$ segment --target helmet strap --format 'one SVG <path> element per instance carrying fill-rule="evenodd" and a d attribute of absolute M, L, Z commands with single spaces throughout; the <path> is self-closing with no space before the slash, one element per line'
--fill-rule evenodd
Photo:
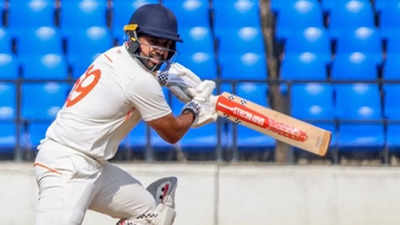
<path fill-rule="evenodd" d="M 166 62 L 161 63 L 157 65 L 152 66 L 148 66 L 148 62 L 150 59 L 150 57 L 139 55 L 141 54 L 140 43 L 138 40 L 138 34 L 136 30 L 135 31 L 131 31 L 127 32 L 128 37 L 127 44 L 125 45 L 128 51 L 131 55 L 139 60 L 141 64 L 151 72 L 153 72 L 157 71 L 163 66 L 167 63 L 168 64 L 173 59 L 175 55 L 175 51 L 171 51 L 168 56 Z M 175 50 L 176 48 L 176 44 L 174 41 L 173 48 L 171 49 Z"/>

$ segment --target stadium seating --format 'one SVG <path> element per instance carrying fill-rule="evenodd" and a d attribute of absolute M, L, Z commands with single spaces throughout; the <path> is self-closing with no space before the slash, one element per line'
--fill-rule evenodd
<path fill-rule="evenodd" d="M 29 83 L 23 84 L 22 89 L 21 96 L 22 94 L 22 100 L 21 104 L 22 108 L 21 113 L 23 119 L 32 120 L 49 121 L 54 119 L 57 113 L 63 105 L 66 99 L 70 86 L 67 84 L 58 83 L 54 82 L 49 82 L 47 83 Z M 32 98 L 32 96 L 40 96 L 40 98 Z"/>
<path fill-rule="evenodd" d="M 264 53 L 247 52 L 243 54 L 220 54 L 219 58 L 222 72 L 221 73 L 223 79 L 228 79 L 249 80 L 253 79 L 256 80 L 264 80 L 268 77 L 266 61 L 266 57 Z"/>
<path fill-rule="evenodd" d="M 400 85 L 398 84 L 386 84 L 383 86 L 384 96 L 384 110 L 386 118 L 390 120 L 400 120 L 400 104 L 399 106 L 398 101 L 400 94 Z"/>
<path fill-rule="evenodd" d="M 14 80 L 18 78 L 19 77 L 19 73 L 18 69 L 19 65 L 19 61 L 14 55 L 5 53 L 0 53 L 0 79 L 9 79 Z"/>
<path fill-rule="evenodd" d="M 183 65 L 191 70 L 195 73 L 202 79 L 210 79 L 214 80 L 217 76 L 217 72 L 214 54 L 213 53 L 201 52 L 195 52 L 197 53 L 189 54 L 179 54 L 176 58 L 177 62 L 181 63 Z"/>
<path fill-rule="evenodd" d="M 177 53 L 176 60 L 190 69 L 197 74 L 203 79 L 215 79 L 217 75 L 216 62 L 214 55 L 214 51 L 213 42 L 212 38 L 211 31 L 208 27 L 204 26 L 193 26 L 195 27 L 185 28 L 179 32 L 181 34 L 181 38 L 185 41 L 182 43 L 177 43 Z"/>
<path fill-rule="evenodd" d="M 347 30 L 352 29 L 363 26 L 368 27 L 374 27 L 374 16 L 371 4 L 369 1 L 361 0 L 340 0 L 338 1 L 334 1 L 333 6 L 327 9 L 329 13 L 329 28 L 332 36 L 336 37 L 342 33 L 345 34 Z"/>
<path fill-rule="evenodd" d="M 93 26 L 106 26 L 106 20 L 107 0 L 76 0 L 72 1 L 68 0 L 63 0 L 61 6 L 60 18 L 60 22 L 61 28 L 65 31 L 73 32 L 72 30 L 85 28 Z"/>
<path fill-rule="evenodd" d="M 159 1 L 157 0 L 116 0 L 118 1 L 113 1 L 112 20 L 112 24 L 111 22 L 113 37 L 118 39 L 121 43 L 123 39 L 124 41 L 124 35 L 123 26 L 129 23 L 129 20 L 134 11 L 141 6 L 145 4 L 155 3 L 159 3 Z"/>
<path fill-rule="evenodd" d="M 162 2 L 166 7 L 170 9 L 175 13 L 176 17 L 179 22 L 179 26 L 184 28 L 187 27 L 200 26 L 204 26 L 209 27 L 209 5 L 208 0 L 185 0 L 181 1 L 167 0 Z"/>
<path fill-rule="evenodd" d="M 352 0 L 321 0 L 321 4 L 324 11 L 329 11 L 336 6 L 335 4 L 337 3 L 341 4 L 346 3 Z M 363 3 L 370 3 L 370 0 L 356 0 Z M 358 7 L 355 7 L 353 6 L 354 9 L 358 9 Z M 380 0 L 376 0 L 378 1 Z M 387 0 L 383 0 L 385 1 Z"/>
<path fill-rule="evenodd" d="M 390 152 L 396 152 L 400 151 L 400 124 L 388 124 L 386 142 Z"/>
<path fill-rule="evenodd" d="M 251 129 L 244 126 L 237 126 L 237 146 L 240 152 L 257 151 L 265 151 L 266 149 L 270 149 L 274 147 L 276 143 L 275 139 L 271 137 L 254 130 Z"/>
<path fill-rule="evenodd" d="M 54 26 L 55 6 L 55 0 L 13 0 L 9 1 L 8 16 L 8 26 L 12 28 L 21 29 L 25 29 L 28 27 L 51 26 Z"/>
<path fill-rule="evenodd" d="M 377 63 L 375 55 L 370 55 L 364 54 L 360 52 L 355 52 L 350 54 L 343 54 L 337 55 L 335 59 L 332 64 L 331 77 L 334 80 L 376 80 L 378 76 L 377 71 Z"/>
<path fill-rule="evenodd" d="M 380 151 L 384 146 L 385 140 L 384 133 L 384 129 L 383 125 L 379 124 L 348 124 L 340 124 L 339 128 L 338 143 L 339 151 L 345 152 L 348 151 L 356 151 L 360 152 L 369 151 Z"/>
<path fill-rule="evenodd" d="M 10 53 L 12 52 L 11 43 L 11 37 L 9 33 L 8 29 L 1 27 L 0 28 L 0 53 Z"/>
<path fill-rule="evenodd" d="M 124 139 L 121 144 L 123 147 L 127 148 L 131 148 L 135 151 L 142 151 L 146 148 L 147 142 L 147 126 L 145 122 L 139 122 L 133 129 Z"/>
<path fill-rule="evenodd" d="M 327 61 L 330 60 L 331 51 L 330 48 L 330 39 L 328 33 L 324 28 L 316 27 L 308 27 L 303 30 L 298 32 L 297 34 L 292 36 L 286 40 L 285 45 L 285 54 L 290 54 L 307 52 L 311 52 L 317 54 L 319 58 L 321 57 L 326 58 Z"/>
<path fill-rule="evenodd" d="M 230 28 L 248 26 L 260 27 L 259 4 L 259 0 L 227 0 L 225 1 L 213 1 L 213 5 L 215 16 L 215 27 L 216 31 L 227 28 L 232 27 Z"/>
<path fill-rule="evenodd" d="M 226 28 L 222 30 L 217 31 L 217 36 L 218 34 L 220 40 L 219 51 L 224 54 L 231 53 L 235 53 L 254 52 L 261 53 L 265 51 L 264 46 L 263 38 L 261 29 L 257 27 L 245 26 L 247 27 L 231 28 Z"/>
<path fill-rule="evenodd" d="M 347 120 L 378 120 L 382 118 L 379 87 L 375 84 L 363 84 L 360 83 L 356 84 L 338 84 L 333 87 L 336 93 L 336 104 L 335 113 L 337 118 Z"/>
<path fill-rule="evenodd" d="M 383 79 L 386 80 L 400 80 L 400 54 L 398 55 L 388 55 L 383 68 Z"/>
<path fill-rule="evenodd" d="M 41 26 L 43 27 L 28 28 L 23 32 L 17 33 L 16 37 L 17 39 L 17 51 L 19 55 L 32 54 L 37 54 L 52 53 L 61 54 L 63 53 L 62 44 L 62 38 L 60 33 L 57 28 L 53 27 Z M 29 37 L 25 34 L 29 33 Z"/>
<path fill-rule="evenodd" d="M 280 78 L 283 80 L 323 80 L 327 79 L 327 72 L 326 70 L 327 66 L 327 62 L 324 58 L 319 55 L 309 52 L 304 52 L 300 54 L 287 54 L 284 59 L 281 65 L 280 74 Z"/>
<path fill-rule="evenodd" d="M 72 65 L 73 73 L 73 77 L 79 77 L 86 69 L 90 65 L 97 55 L 107 50 L 113 46 L 112 37 L 108 29 L 104 27 L 93 26 L 86 29 L 82 29 L 78 30 L 72 35 L 68 36 L 67 47 L 67 57 L 69 61 Z"/>
<path fill-rule="evenodd" d="M 380 21 L 380 27 L 382 34 L 382 36 L 386 38 L 391 35 L 395 33 L 399 33 L 398 28 L 400 25 L 400 7 L 397 0 L 376 0 L 375 3 L 375 7 L 379 15 Z"/>
<path fill-rule="evenodd" d="M 0 85 L 0 121 L 8 120 L 9 121 L 15 119 L 16 117 L 17 110 L 16 109 L 16 89 L 15 84 L 11 83 L 1 82 Z"/>
<path fill-rule="evenodd" d="M 337 49 L 336 54 L 346 54 L 354 52 L 362 52 L 366 54 L 372 54 L 378 56 L 376 57 L 381 57 L 382 50 L 381 47 L 381 39 L 380 34 L 378 30 L 372 27 L 359 27 L 353 30 L 349 30 L 343 35 L 338 36 L 337 41 Z"/>
<path fill-rule="evenodd" d="M 193 129 L 190 129 L 179 142 L 179 144 L 182 148 L 183 151 L 188 152 L 210 152 L 215 151 L 217 144 L 217 128 L 216 123 L 211 123 L 201 127 Z"/>
<path fill-rule="evenodd" d="M 388 56 L 393 55 L 399 55 L 400 49 L 400 32 L 396 32 L 398 33 L 392 33 L 386 36 L 387 43 L 387 47 L 386 52 Z"/>
<path fill-rule="evenodd" d="M 63 55 L 59 54 L 48 54 L 36 55 L 30 54 L 32 55 L 26 55 L 20 58 L 23 69 L 23 77 L 26 79 L 34 79 L 36 80 L 41 79 L 58 80 L 56 79 L 62 80 L 68 78 L 68 66 L 66 61 Z"/>
<path fill-rule="evenodd" d="M 308 83 L 306 84 L 294 84 L 291 88 L 291 97 L 290 101 L 291 105 L 291 115 L 296 118 L 307 120 L 333 120 L 334 116 L 333 87 L 329 84 Z"/>
<path fill-rule="evenodd" d="M 2 1 L 0 1 L 0 14 L 2 15 L 3 14 L 4 8 L 5 3 Z M 3 18 L 3 16 L 2 16 L 0 18 L 0 24 L 1 26 L 4 25 Z"/>
<path fill-rule="evenodd" d="M 29 149 L 33 149 L 37 147 L 40 143 L 40 142 L 45 136 L 47 129 L 50 125 L 50 121 L 46 121 L 44 122 L 34 122 L 28 123 L 26 128 L 24 129 L 27 129 L 22 132 L 22 146 Z"/>
<path fill-rule="evenodd" d="M 14 122 L 0 122 L 0 153 L 9 153 L 13 151 L 16 144 L 16 127 Z"/>
<path fill-rule="evenodd" d="M 213 45 L 213 41 L 210 28 L 206 26 L 192 26 L 194 27 L 180 29 L 179 32 L 183 41 L 183 43 L 178 42 L 177 45 L 177 50 L 179 54 L 188 54 L 196 52 L 200 52 L 213 53 L 214 49 Z"/>
<path fill-rule="evenodd" d="M 278 10 L 276 25 L 277 32 L 276 36 L 280 39 L 285 39 L 289 37 L 294 36 L 299 30 L 303 30 L 308 27 L 317 27 L 322 28 L 323 24 L 322 11 L 319 2 L 316 0 L 296 0 L 288 2 L 282 7 Z"/>

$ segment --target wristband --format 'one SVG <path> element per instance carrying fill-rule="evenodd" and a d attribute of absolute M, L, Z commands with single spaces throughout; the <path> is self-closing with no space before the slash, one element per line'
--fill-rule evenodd
<path fill-rule="evenodd" d="M 200 105 L 197 103 L 193 101 L 188 102 L 184 107 L 183 106 L 182 113 L 187 110 L 193 113 L 194 117 L 194 118 L 193 122 L 194 121 L 196 120 L 199 114 L 200 110 Z"/>

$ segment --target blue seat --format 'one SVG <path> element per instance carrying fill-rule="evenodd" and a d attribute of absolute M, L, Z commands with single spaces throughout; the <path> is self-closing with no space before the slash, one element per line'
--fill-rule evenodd
<path fill-rule="evenodd" d="M 23 131 L 22 134 L 21 143 L 25 148 L 32 149 L 36 148 L 40 143 L 41 140 L 45 138 L 46 133 L 47 129 L 50 125 L 50 121 L 44 121 L 42 122 L 34 122 L 28 123 L 27 130 Z"/>
<path fill-rule="evenodd" d="M 123 26 L 129 23 L 129 20 L 133 13 L 136 9 L 145 4 L 155 3 L 159 3 L 159 0 L 118 0 L 113 2 L 112 26 L 113 36 L 121 41 L 124 39 L 124 35 Z"/>
<path fill-rule="evenodd" d="M 179 33 L 184 42 L 182 43 L 178 42 L 177 44 L 177 48 L 178 54 L 187 54 L 195 52 L 200 52 L 213 53 L 214 49 L 213 45 L 213 41 L 210 28 L 206 26 L 195 26 L 188 28 L 184 29 L 180 29 Z"/>
<path fill-rule="evenodd" d="M 332 65 L 331 76 L 332 80 L 376 80 L 378 75 L 377 72 L 377 63 L 375 55 L 367 55 L 360 52 L 355 52 L 350 54 L 343 54 L 337 55 Z"/>
<path fill-rule="evenodd" d="M 386 80 L 400 80 L 400 54 L 392 55 L 394 54 L 388 54 L 386 60 L 384 64 L 383 71 L 383 79 Z"/>
<path fill-rule="evenodd" d="M 220 54 L 219 58 L 222 72 L 221 73 L 223 79 L 233 79 L 252 80 L 250 79 L 259 80 L 264 80 L 268 77 L 266 61 L 266 57 L 264 53 L 247 52 L 243 54 Z"/>
<path fill-rule="evenodd" d="M 237 95 L 245 99 L 253 102 L 257 104 L 261 105 L 265 107 L 269 107 L 268 98 L 268 89 L 266 84 L 264 83 L 263 83 L 242 82 L 241 82 L 237 84 L 236 89 L 236 95 Z"/>
<path fill-rule="evenodd" d="M 61 54 L 63 53 L 62 44 L 62 38 L 60 33 L 58 29 L 54 27 L 49 27 L 43 26 L 41 27 L 29 28 L 25 31 L 17 34 L 17 44 L 18 54 L 22 55 L 27 54 L 35 54 L 54 53 Z M 28 39 L 26 36 L 26 32 L 30 34 Z"/>
<path fill-rule="evenodd" d="M 400 25 L 400 5 L 399 5 L 397 0 L 376 0 L 375 7 L 376 5 L 376 9 L 379 14 L 380 18 L 380 27 L 382 34 L 382 36 L 386 38 L 394 33 L 399 33 L 398 28 Z"/>
<path fill-rule="evenodd" d="M 5 3 L 2 1 L 0 1 L 0 12 L 3 12 L 5 7 L 4 8 Z M 0 24 L 3 25 L 4 24 L 3 20 L 3 16 L 1 16 L 0 19 Z"/>
<path fill-rule="evenodd" d="M 29 55 L 25 55 L 21 58 L 21 62 L 23 69 L 23 77 L 26 79 L 47 79 L 51 80 L 55 79 L 55 80 L 59 79 L 63 80 L 68 78 L 68 66 L 66 61 L 63 55 L 59 54 L 44 54 L 40 55 L 31 54 Z"/>
<path fill-rule="evenodd" d="M 106 19 L 107 1 L 101 0 L 76 0 L 72 1 L 66 0 L 68 1 L 62 1 L 60 16 L 60 25 L 63 30 L 72 32 L 72 30 L 85 28 L 93 26 L 106 26 Z"/>
<path fill-rule="evenodd" d="M 263 151 L 267 148 L 271 150 L 272 149 L 273 149 L 276 143 L 275 139 L 271 137 L 252 129 L 242 126 L 238 125 L 240 126 L 237 126 L 237 145 L 240 152 L 257 151 Z"/>
<path fill-rule="evenodd" d="M 346 33 L 346 30 L 352 29 L 363 26 L 366 27 L 374 27 L 374 16 L 371 4 L 369 1 L 361 0 L 339 0 L 339 2 L 335 1 L 334 6 L 330 10 L 329 19 L 330 23 L 329 24 L 329 28 L 333 37 L 337 37 L 341 32 Z"/>
<path fill-rule="evenodd" d="M 323 10 L 328 12 L 333 8 L 335 7 L 337 3 L 341 4 L 349 2 L 351 0 L 321 0 L 321 3 Z M 370 3 L 370 0 L 357 0 L 362 2 L 365 3 Z"/>
<path fill-rule="evenodd" d="M 209 26 L 209 0 L 184 0 L 182 1 L 163 1 L 163 4 L 168 8 L 173 11 L 176 16 L 177 20 L 180 22 L 178 26 L 182 27 L 205 26 Z"/>
<path fill-rule="evenodd" d="M 0 120 L 11 120 L 15 119 L 16 115 L 16 89 L 15 84 L 12 83 L 0 82 Z"/>
<path fill-rule="evenodd" d="M 297 34 L 299 30 L 303 30 L 307 27 L 316 27 L 323 28 L 323 23 L 322 10 L 318 1 L 314 0 L 296 0 L 287 3 L 284 7 L 281 7 L 279 11 L 277 16 L 276 27 L 277 32 L 276 36 L 280 39 L 282 38 L 284 39 Z"/>
<path fill-rule="evenodd" d="M 400 149 L 400 124 L 388 124 L 387 129 L 387 133 L 386 142 L 390 152 L 394 152 L 394 151 L 398 152 Z"/>
<path fill-rule="evenodd" d="M 380 96 L 379 87 L 375 84 L 360 84 L 339 84 L 334 87 L 336 94 L 336 105 L 335 112 L 336 116 L 340 119 L 357 120 L 378 120 L 382 118 Z"/>
<path fill-rule="evenodd" d="M 21 114 L 23 119 L 34 120 L 44 120 L 48 121 L 54 119 L 57 113 L 63 105 L 67 97 L 68 91 L 70 90 L 70 86 L 67 84 L 51 82 L 46 83 L 31 83 L 23 84 L 21 93 L 22 97 L 21 106 Z M 32 98 L 32 96 L 40 96 L 40 98 Z"/>
<path fill-rule="evenodd" d="M 136 125 L 133 129 L 123 140 L 121 144 L 123 147 L 128 148 L 133 148 L 134 151 L 142 151 L 146 148 L 147 142 L 147 126 L 145 122 L 141 121 Z"/>
<path fill-rule="evenodd" d="M 96 53 L 86 53 L 82 54 L 77 54 L 69 55 L 68 57 L 68 61 L 70 64 L 72 68 L 72 77 L 74 78 L 78 78 L 83 74 L 85 73 L 88 68 L 98 56 L 100 54 Z"/>
<path fill-rule="evenodd" d="M 112 36 L 109 31 L 106 27 L 100 27 L 94 26 L 86 29 L 82 29 L 75 31 L 74 35 L 68 36 L 67 47 L 67 57 L 72 66 L 73 72 L 73 77 L 79 77 L 86 69 L 90 65 L 97 55 L 105 51 L 113 46 Z"/>
<path fill-rule="evenodd" d="M 215 13 L 215 29 L 218 30 L 230 27 L 236 27 L 251 26 L 260 27 L 259 2 L 258 0 L 228 0 L 224 1 L 213 1 L 213 6 Z"/>
<path fill-rule="evenodd" d="M 54 26 L 55 5 L 55 1 L 51 0 L 15 0 L 9 1 L 9 5 L 8 12 L 9 12 L 8 19 L 8 26 L 12 28 L 24 29 L 28 27 L 50 26 Z"/>
<path fill-rule="evenodd" d="M 105 27 L 97 26 L 93 26 L 85 29 L 80 29 L 75 31 L 73 35 L 67 36 L 67 54 L 70 55 L 89 54 L 100 53 L 104 51 L 113 46 L 112 37 L 109 30 Z"/>
<path fill-rule="evenodd" d="M 192 54 L 186 54 L 178 55 L 176 59 L 177 61 L 194 72 L 195 73 L 202 79 L 216 79 L 217 75 L 217 72 L 215 58 L 213 53 L 201 52 L 196 52 Z"/>
<path fill-rule="evenodd" d="M 248 27 L 231 28 L 227 28 L 223 30 L 219 30 L 223 32 L 216 32 L 219 37 L 219 52 L 224 54 L 229 53 L 235 53 L 254 52 L 261 53 L 265 51 L 263 37 L 261 29 L 262 28 L 246 26 Z"/>
<path fill-rule="evenodd" d="M 215 151 L 217 144 L 217 130 L 216 123 L 211 123 L 198 128 L 193 128 L 189 130 L 179 142 L 179 144 L 182 148 L 184 152 L 211 152 Z"/>
<path fill-rule="evenodd" d="M 337 54 L 342 54 L 354 52 L 360 52 L 377 55 L 377 57 L 380 57 L 382 52 L 381 45 L 381 38 L 380 34 L 378 30 L 372 27 L 358 27 L 353 30 L 349 30 L 342 35 L 338 36 L 337 41 Z"/>
<path fill-rule="evenodd" d="M 400 94 L 400 85 L 398 84 L 384 84 L 383 88 L 385 101 L 384 99 L 384 110 L 386 118 L 393 120 L 400 120 L 400 104 L 399 106 L 398 101 Z"/>
<path fill-rule="evenodd" d="M 294 84 L 291 89 L 290 101 L 291 103 L 291 115 L 296 118 L 308 120 L 334 120 L 334 109 L 333 94 L 333 90 L 332 86 L 328 84 L 309 83 L 307 84 Z"/>
<path fill-rule="evenodd" d="M 19 60 L 13 55 L 12 54 L 0 53 L 0 79 L 16 79 L 19 77 L 19 73 L 18 69 L 19 65 Z"/>
<path fill-rule="evenodd" d="M 340 124 L 339 129 L 338 139 L 338 143 L 339 151 L 343 152 L 350 151 L 380 151 L 384 146 L 385 140 L 384 133 L 384 129 L 383 125 L 379 124 L 348 124 Z"/>
<path fill-rule="evenodd" d="M 288 54 L 297 53 L 310 52 L 318 54 L 319 57 L 323 57 L 329 60 L 331 54 L 330 45 L 330 41 L 329 36 L 327 32 L 324 28 L 314 27 L 307 27 L 296 35 L 292 36 L 286 40 L 285 47 L 285 53 Z"/>
<path fill-rule="evenodd" d="M 0 153 L 12 153 L 16 145 L 16 127 L 14 122 L 0 122 Z"/>
<path fill-rule="evenodd" d="M 398 55 L 400 51 L 400 31 L 396 33 L 393 33 L 387 36 L 386 41 L 387 39 L 387 47 L 386 51 L 387 55 Z"/>
<path fill-rule="evenodd" d="M 300 54 L 287 54 L 282 62 L 280 72 L 280 78 L 283 80 L 325 80 L 327 77 L 327 72 L 326 70 L 327 66 L 327 62 L 324 57 L 320 57 L 320 55 L 309 52 L 305 52 Z"/>
<path fill-rule="evenodd" d="M 0 27 L 0 53 L 11 53 L 12 51 L 12 40 L 8 30 L 6 28 Z"/>

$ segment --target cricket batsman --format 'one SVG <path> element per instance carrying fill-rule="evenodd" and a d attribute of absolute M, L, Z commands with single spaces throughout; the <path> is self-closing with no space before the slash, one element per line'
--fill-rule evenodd
<path fill-rule="evenodd" d="M 80 225 L 84 218 L 87 208 L 119 219 L 119 225 L 171 225 L 175 219 L 174 198 L 177 181 L 175 177 L 168 177 L 156 181 L 146 188 L 136 179 L 118 167 L 108 162 L 116 153 L 121 140 L 131 131 L 139 121 L 143 120 L 167 142 L 176 144 L 191 127 L 197 127 L 216 120 L 215 103 L 210 96 L 215 87 L 214 81 L 202 81 L 191 71 L 178 63 L 173 62 L 177 42 L 182 42 L 178 33 L 176 17 L 170 10 L 159 4 L 148 4 L 137 9 L 132 15 L 128 25 L 124 27 L 127 39 L 122 45 L 110 49 L 97 57 L 94 61 L 76 82 L 63 107 L 58 113 L 56 118 L 46 131 L 46 135 L 38 147 L 38 153 L 34 163 L 35 175 L 39 190 L 39 199 L 37 208 L 36 225 Z M 166 86 L 180 99 L 186 103 L 177 117 L 173 115 L 162 91 L 162 86 Z"/>

